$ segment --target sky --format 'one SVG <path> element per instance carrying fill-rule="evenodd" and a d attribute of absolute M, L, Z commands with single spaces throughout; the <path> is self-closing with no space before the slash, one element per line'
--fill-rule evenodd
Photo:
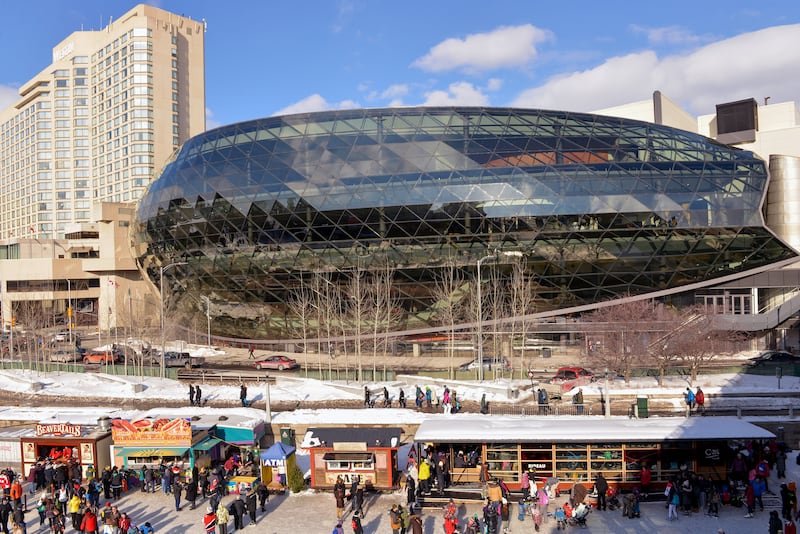
<path fill-rule="evenodd" d="M 716 104 L 754 97 L 759 103 L 797 101 L 800 77 L 800 3 L 793 0 L 762 2 L 734 0 L 639 2 L 624 0 L 573 3 L 465 0 L 456 1 L 310 0 L 302 2 L 266 2 L 258 0 L 152 0 L 144 2 L 206 23 L 206 111 L 208 128 L 272 115 L 344 108 L 431 105 L 506 106 L 582 111 L 592 111 L 651 98 L 657 89 L 695 116 L 714 113 Z M 75 30 L 101 29 L 135 5 L 131 2 L 100 0 L 40 0 L 36 2 L 13 0 L 2 4 L 4 23 L 0 40 L 0 110 L 13 102 L 18 88 L 51 63 L 52 48 Z"/>

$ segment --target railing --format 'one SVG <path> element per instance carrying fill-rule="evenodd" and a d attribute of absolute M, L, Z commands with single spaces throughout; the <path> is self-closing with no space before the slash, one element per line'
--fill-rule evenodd
<path fill-rule="evenodd" d="M 558 404 L 541 406 L 537 405 L 519 405 L 499 403 L 489 403 L 489 413 L 492 415 L 515 415 L 528 416 L 532 415 L 553 416 L 568 416 L 593 415 L 592 406 L 585 404 Z"/>

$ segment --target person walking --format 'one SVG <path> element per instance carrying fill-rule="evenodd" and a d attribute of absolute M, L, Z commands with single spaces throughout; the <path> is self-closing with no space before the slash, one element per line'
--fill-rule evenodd
<path fill-rule="evenodd" d="M 336 503 L 337 515 L 337 519 L 341 519 L 344 514 L 345 500 L 345 496 L 346 488 L 343 479 L 340 475 L 335 482 L 334 487 L 334 495 Z"/>
<path fill-rule="evenodd" d="M 406 399 L 405 394 L 403 389 L 400 389 L 398 398 L 399 402 L 401 408 L 406 408 Z"/>
<path fill-rule="evenodd" d="M 597 507 L 596 507 L 598 511 L 603 511 L 607 510 L 607 505 L 606 498 L 608 490 L 608 485 L 607 481 L 604 477 L 601 471 L 597 476 L 595 482 L 595 487 L 597 495 Z"/>
<path fill-rule="evenodd" d="M 233 517 L 234 523 L 234 527 L 233 531 L 239 531 L 243 526 L 243 518 L 245 511 L 245 503 L 241 494 L 235 499 L 234 499 L 229 508 L 229 512 Z"/>
<path fill-rule="evenodd" d="M 206 513 L 203 518 L 203 523 L 206 534 L 214 534 L 216 530 L 217 524 L 217 516 L 214 510 L 210 506 L 206 508 Z"/>
<path fill-rule="evenodd" d="M 547 415 L 548 411 L 548 396 L 546 390 L 541 387 L 537 392 L 538 410 L 539 415 Z"/>
<path fill-rule="evenodd" d="M 259 501 L 260 509 L 262 513 L 266 511 L 266 503 L 269 502 L 269 492 L 268 487 L 264 483 L 262 479 L 257 486 L 256 491 Z"/>
<path fill-rule="evenodd" d="M 195 389 L 194 385 L 190 384 L 189 387 L 189 399 L 190 405 L 194 405 L 195 403 Z"/>
<path fill-rule="evenodd" d="M 195 385 L 195 400 L 194 404 L 197 406 L 201 406 L 202 402 L 202 393 L 201 389 L 199 385 Z"/>
<path fill-rule="evenodd" d="M 180 512 L 181 508 L 181 499 L 183 492 L 183 486 L 179 480 L 175 479 L 172 484 L 172 493 L 174 498 L 175 504 L 175 510 Z"/>
<path fill-rule="evenodd" d="M 368 386 L 364 386 L 364 406 L 366 407 L 370 407 L 371 405 L 371 394 L 369 389 Z"/>
<path fill-rule="evenodd" d="M 217 505 L 216 512 L 218 534 L 227 534 L 228 530 L 227 529 L 228 524 L 230 515 L 228 510 L 225 506 L 221 503 Z"/>
<path fill-rule="evenodd" d="M 362 526 L 360 514 L 354 513 L 351 520 L 351 526 L 353 530 L 354 534 L 364 534 L 363 526 Z"/>
<path fill-rule="evenodd" d="M 240 392 L 239 396 L 241 403 L 242 407 L 246 407 L 247 405 L 247 388 L 246 386 L 243 382 L 240 386 Z"/>
<path fill-rule="evenodd" d="M 254 350 L 254 346 L 251 344 L 248 349 L 248 359 L 255 359 Z"/>
<path fill-rule="evenodd" d="M 584 399 L 582 391 L 582 388 L 578 388 L 578 389 L 575 395 L 573 395 L 573 403 L 576 407 L 576 411 L 577 415 L 584 415 Z"/>
<path fill-rule="evenodd" d="M 704 402 L 705 404 L 705 396 L 703 391 L 699 386 L 695 394 L 696 412 L 699 414 L 704 415 L 705 413 Z"/>
<path fill-rule="evenodd" d="M 696 399 L 694 392 L 687 386 L 684 396 L 688 415 L 690 416 L 695 405 Z"/>
<path fill-rule="evenodd" d="M 255 490 L 250 490 L 246 496 L 246 507 L 250 520 L 250 526 L 255 526 L 256 522 L 257 504 L 257 496 Z"/>
<path fill-rule="evenodd" d="M 191 504 L 190 509 L 193 510 L 196 508 L 196 502 L 198 491 L 198 482 L 196 478 L 191 478 L 186 485 L 184 499 Z"/>

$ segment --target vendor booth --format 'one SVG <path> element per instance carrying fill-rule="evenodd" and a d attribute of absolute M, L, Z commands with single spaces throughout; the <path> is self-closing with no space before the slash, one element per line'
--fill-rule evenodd
<path fill-rule="evenodd" d="M 56 423 L 39 423 L 35 425 L 33 435 L 20 438 L 22 465 L 22 472 L 27 474 L 38 461 L 48 461 L 56 465 L 62 465 L 79 464 L 84 478 L 88 472 L 98 472 L 104 467 L 110 465 L 110 448 L 112 440 L 112 432 L 97 425 L 73 424 L 64 421 Z"/>
<path fill-rule="evenodd" d="M 261 467 L 261 477 L 270 491 L 277 492 L 283 492 L 287 485 L 287 472 L 296 465 L 295 452 L 295 448 L 277 441 L 268 449 L 260 453 Z"/>
<path fill-rule="evenodd" d="M 308 448 L 311 455 L 311 487 L 331 489 L 339 476 L 347 483 L 357 479 L 371 489 L 391 489 L 397 484 L 398 470 L 397 452 L 400 445 L 401 428 L 317 428 L 309 429 L 304 438 L 302 448 Z"/>
<path fill-rule="evenodd" d="M 117 465 L 127 468 L 138 468 L 144 465 L 150 465 L 164 463 L 175 463 L 186 469 L 191 469 L 194 465 L 194 459 L 190 451 L 194 441 L 191 424 L 188 420 L 179 418 L 175 419 L 159 418 L 155 419 L 145 418 L 135 420 L 115 419 L 111 421 L 115 453 L 115 458 Z M 206 434 L 195 439 L 198 444 L 205 442 Z"/>

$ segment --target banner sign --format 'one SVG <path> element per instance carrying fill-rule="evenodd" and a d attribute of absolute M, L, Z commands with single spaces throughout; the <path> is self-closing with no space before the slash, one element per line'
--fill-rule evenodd
<path fill-rule="evenodd" d="M 36 424 L 35 431 L 35 435 L 39 437 L 47 435 L 56 436 L 74 436 L 76 437 L 81 436 L 82 426 L 66 423 L 54 423 L 50 424 Z"/>
<path fill-rule="evenodd" d="M 190 447 L 192 443 L 192 432 L 191 425 L 188 419 L 143 419 L 130 421 L 122 419 L 112 419 L 112 436 L 115 446 L 157 446 L 164 447 L 177 446 Z"/>

